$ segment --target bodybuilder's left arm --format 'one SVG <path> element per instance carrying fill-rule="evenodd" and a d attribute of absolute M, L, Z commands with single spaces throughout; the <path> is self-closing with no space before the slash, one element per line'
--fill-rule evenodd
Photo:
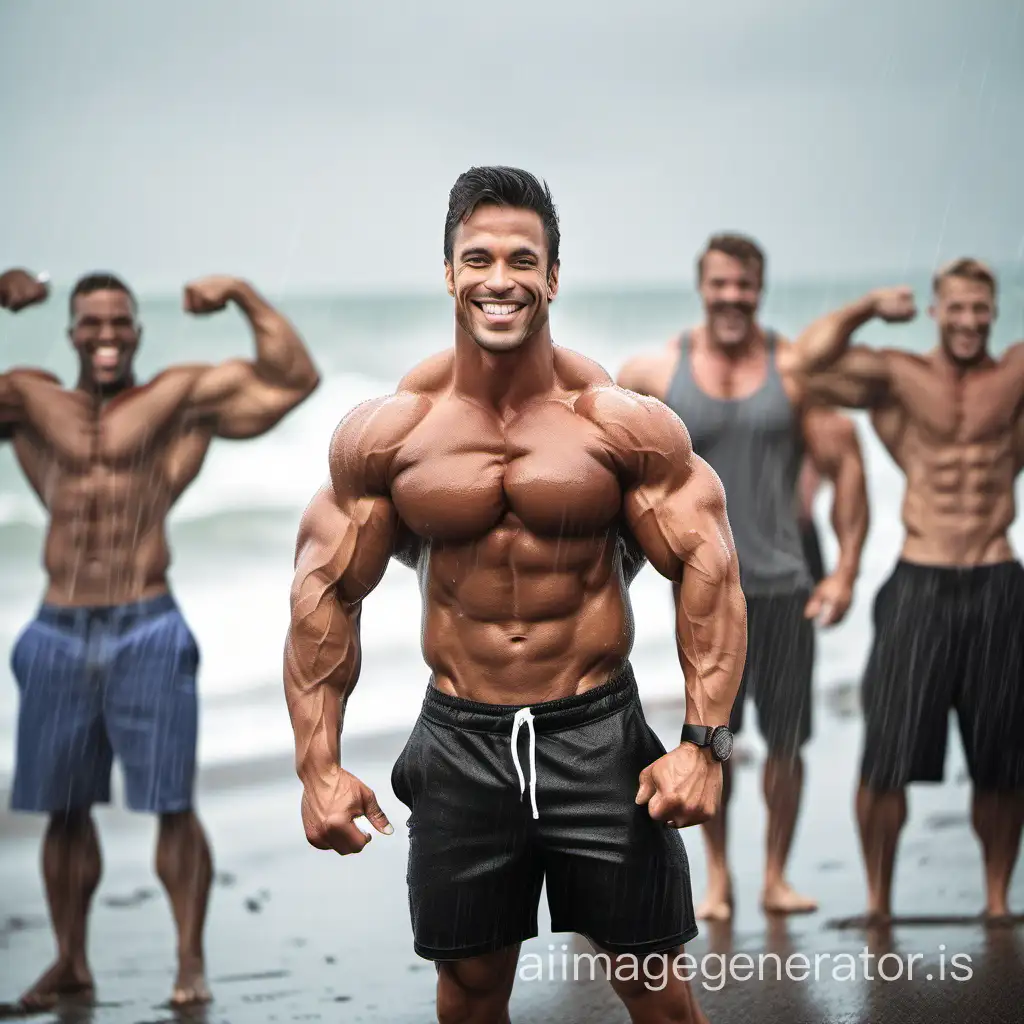
<path fill-rule="evenodd" d="M 726 512 L 725 495 L 720 480 L 707 463 L 694 454 L 688 433 L 679 418 L 661 402 L 615 389 L 602 389 L 594 410 L 625 469 L 624 513 L 629 526 L 652 565 L 675 585 L 677 646 L 686 682 L 686 723 L 712 727 L 727 724 L 740 683 L 746 655 L 746 604 L 740 585 L 738 560 Z M 638 802 L 647 803 L 652 817 L 680 827 L 704 822 L 716 813 L 721 796 L 721 766 L 712 761 L 708 751 L 683 742 L 641 773 Z"/>
<path fill-rule="evenodd" d="M 185 288 L 185 309 L 195 314 L 205 314 L 221 310 L 230 302 L 236 305 L 248 321 L 253 331 L 256 353 L 253 360 L 231 360 L 205 369 L 197 376 L 190 399 L 192 410 L 216 420 L 215 432 L 220 437 L 241 439 L 259 436 L 269 430 L 313 392 L 319 383 L 319 375 L 301 338 L 291 322 L 274 308 L 247 282 L 228 277 L 210 277 L 192 283 Z"/>
<path fill-rule="evenodd" d="M 693 452 L 688 432 L 674 412 L 653 399 L 639 399 L 631 417 L 636 483 L 625 495 L 624 506 L 629 527 L 656 570 L 676 585 L 676 640 L 687 688 L 686 722 L 711 727 L 727 724 L 740 681 L 746 652 L 746 605 L 740 586 L 738 560 L 726 512 L 726 499 L 720 480 L 708 464 Z"/>
<path fill-rule="evenodd" d="M 804 414 L 803 429 L 808 452 L 821 475 L 833 483 L 831 523 L 839 545 L 839 557 L 834 571 L 817 586 L 807 609 L 807 617 L 821 619 L 823 625 L 833 625 L 844 617 L 851 603 L 854 584 L 859 573 L 861 556 L 869 525 L 869 508 L 863 459 L 855 426 L 849 418 L 829 409 L 815 408 Z"/>

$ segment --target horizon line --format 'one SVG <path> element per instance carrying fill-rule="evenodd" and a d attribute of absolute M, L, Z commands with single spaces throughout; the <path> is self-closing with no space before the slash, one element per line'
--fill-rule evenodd
<path fill-rule="evenodd" d="M 251 275 L 239 274 L 240 279 L 248 280 L 265 295 L 293 299 L 332 298 L 344 300 L 380 300 L 419 301 L 449 297 L 439 288 L 414 287 L 368 286 L 357 290 L 324 282 L 283 288 L 271 288 L 261 284 Z M 765 296 L 769 296 L 774 288 L 814 288 L 857 283 L 867 284 L 870 279 L 878 279 L 875 287 L 924 279 L 930 280 L 935 268 L 919 267 L 898 273 L 874 270 L 786 276 L 775 278 L 768 274 Z M 597 295 L 697 294 L 693 282 L 680 279 L 652 279 L 620 282 L 593 280 L 572 286 L 571 295 L 593 297 Z M 140 301 L 179 300 L 186 281 L 175 287 L 160 285 L 131 288 Z M 1022 268 L 1020 261 L 989 262 L 998 277 L 1011 277 Z M 50 280 L 50 291 L 71 290 L 74 281 Z"/>

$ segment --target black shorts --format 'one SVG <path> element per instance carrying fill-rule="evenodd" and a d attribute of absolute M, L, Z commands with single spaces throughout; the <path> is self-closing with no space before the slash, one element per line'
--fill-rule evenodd
<path fill-rule="evenodd" d="M 1017 562 L 966 568 L 931 567 L 899 561 L 874 602 L 874 642 L 865 671 L 862 696 L 865 719 L 865 745 L 861 773 L 862 783 L 876 790 L 899 789 L 912 782 L 942 782 L 951 708 L 956 710 L 969 771 L 976 786 L 984 790 L 1024 788 L 1024 568 Z"/>
<path fill-rule="evenodd" d="M 770 754 L 793 758 L 810 738 L 812 731 L 812 683 L 815 649 L 814 625 L 803 614 L 810 596 L 808 591 L 801 590 L 790 595 L 747 596 L 747 654 L 743 674 L 730 719 L 730 728 L 735 734 L 742 730 L 746 697 L 751 695 L 757 710 L 759 727 Z"/>
<path fill-rule="evenodd" d="M 410 810 L 408 880 L 415 953 L 428 960 L 455 960 L 496 951 L 536 936 L 540 891 L 545 880 L 553 932 L 577 932 L 611 953 L 643 954 L 668 951 L 697 935 L 686 852 L 678 831 L 652 820 L 646 806 L 635 805 L 641 770 L 666 752 L 645 719 L 630 666 L 616 678 L 583 694 L 531 706 L 532 724 L 519 706 L 497 706 L 451 697 L 430 686 L 414 729 L 392 772 L 392 789 Z M 535 775 L 531 769 L 529 725 L 533 724 Z M 513 744 L 513 727 L 522 724 Z"/>

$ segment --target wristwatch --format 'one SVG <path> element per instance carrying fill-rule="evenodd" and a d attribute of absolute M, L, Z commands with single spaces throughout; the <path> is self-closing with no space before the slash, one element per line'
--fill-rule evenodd
<path fill-rule="evenodd" d="M 693 743 L 699 747 L 710 747 L 712 758 L 717 761 L 724 762 L 728 760 L 732 754 L 734 742 L 733 734 L 727 726 L 719 726 L 715 727 L 686 724 L 682 727 L 680 742 L 688 742 Z"/>

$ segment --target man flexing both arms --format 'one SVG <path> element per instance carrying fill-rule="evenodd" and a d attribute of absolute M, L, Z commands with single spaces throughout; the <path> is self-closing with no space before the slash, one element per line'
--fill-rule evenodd
<path fill-rule="evenodd" d="M 926 355 L 849 344 L 852 334 L 879 312 L 870 297 L 820 319 L 801 336 L 822 355 L 818 371 L 805 382 L 812 399 L 870 411 L 872 425 L 907 479 L 903 513 L 905 539 L 899 561 L 875 599 L 875 638 L 863 681 L 865 744 L 856 808 L 868 883 L 868 921 L 885 923 L 890 917 L 892 878 L 899 835 L 906 816 L 905 786 L 914 782 L 939 782 L 943 778 L 950 708 L 955 708 L 974 789 L 972 819 L 984 853 L 987 918 L 1006 918 L 1009 885 L 1019 849 L 1024 808 L 1024 571 L 1006 537 L 1015 515 L 1014 484 L 1024 462 L 1024 342 L 1010 347 L 998 361 L 988 353 L 988 338 L 996 315 L 996 278 L 989 268 L 974 259 L 961 259 L 944 266 L 934 277 L 931 314 L 938 327 L 938 345 Z"/>
<path fill-rule="evenodd" d="M 816 356 L 812 347 L 793 345 L 758 324 L 757 315 L 764 284 L 764 254 L 753 241 L 737 235 L 711 237 L 697 264 L 698 286 L 705 309 L 705 321 L 659 352 L 629 359 L 618 376 L 620 386 L 660 399 L 685 419 L 696 452 L 708 461 L 724 484 L 748 610 L 749 640 L 743 682 L 729 721 L 733 732 L 741 730 L 746 696 L 752 695 L 768 750 L 763 782 L 768 814 L 766 861 L 762 901 L 765 910 L 778 913 L 812 912 L 817 902 L 795 892 L 786 880 L 785 870 L 799 812 L 803 783 L 802 747 L 811 736 L 815 617 L 825 626 L 841 621 L 849 608 L 869 519 L 862 458 L 855 434 L 837 413 L 803 408 L 798 377 Z M 835 570 L 815 584 L 812 580 L 798 522 L 798 476 L 807 456 L 834 485 L 832 521 L 841 549 Z M 732 914 L 732 889 L 727 852 L 727 821 L 731 768 L 726 764 L 722 809 L 704 828 L 708 859 L 708 892 L 697 916 L 726 921 Z"/>
<path fill-rule="evenodd" d="M 267 431 L 314 390 L 319 377 L 295 329 L 246 283 L 226 277 L 206 278 L 185 288 L 185 309 L 196 314 L 215 312 L 233 301 L 248 319 L 255 335 L 256 358 L 215 365 L 179 365 L 140 386 L 131 369 L 142 334 L 134 298 L 120 279 L 104 274 L 82 278 L 72 291 L 69 336 L 81 363 L 77 385 L 69 390 L 45 370 L 15 369 L 0 375 L 0 435 L 13 440 L 17 461 L 51 516 L 44 555 L 49 584 L 38 617 L 19 637 L 11 658 L 20 693 L 16 770 L 11 801 L 14 810 L 50 813 L 43 849 L 43 871 L 58 950 L 57 961 L 21 999 L 25 1009 L 41 1009 L 66 994 L 91 992 L 93 983 L 86 956 L 87 910 L 100 877 L 101 855 L 89 806 L 109 800 L 112 755 L 117 755 L 124 771 L 128 807 L 160 815 L 156 870 L 168 893 L 177 928 L 179 969 L 171 1001 L 185 1003 L 209 999 L 204 973 L 202 935 L 212 871 L 208 842 L 192 808 L 197 731 L 196 676 L 200 654 L 171 593 L 167 576 L 170 557 L 164 521 L 174 503 L 197 474 L 214 437 L 253 438 Z M 11 309 L 25 304 L 33 278 L 17 270 L 0 289 Z"/>
<path fill-rule="evenodd" d="M 725 727 L 742 671 L 746 612 L 720 482 L 693 452 L 683 423 L 662 404 L 624 392 L 595 363 L 552 344 L 548 308 L 558 291 L 558 222 L 549 191 L 531 174 L 512 168 L 474 168 L 460 177 L 451 192 L 445 235 L 446 281 L 455 305 L 455 345 L 406 376 L 394 395 L 362 404 L 341 422 L 330 448 L 330 480 L 308 507 L 299 532 L 284 683 L 295 735 L 306 837 L 316 847 L 357 854 L 371 838 L 352 822 L 362 814 L 385 835 L 392 829 L 373 792 L 339 764 L 340 728 L 360 670 L 359 610 L 394 555 L 419 568 L 424 596 L 423 652 L 432 674 L 419 719 L 391 774 L 395 795 L 411 809 L 409 883 L 416 952 L 438 963 L 437 1013 L 440 1021 L 505 1021 L 521 942 L 537 934 L 537 901 L 545 877 L 554 930 L 581 933 L 610 955 L 674 954 L 696 934 L 685 851 L 676 829 L 705 820 L 716 810 L 731 740 Z M 688 695 L 682 742 L 667 752 L 645 721 L 629 661 L 633 633 L 628 591 L 637 546 L 659 571 L 679 584 L 676 632 Z M 611 981 L 635 1022 L 702 1021 L 689 986 L 676 974 L 658 991 L 646 981 Z"/>

